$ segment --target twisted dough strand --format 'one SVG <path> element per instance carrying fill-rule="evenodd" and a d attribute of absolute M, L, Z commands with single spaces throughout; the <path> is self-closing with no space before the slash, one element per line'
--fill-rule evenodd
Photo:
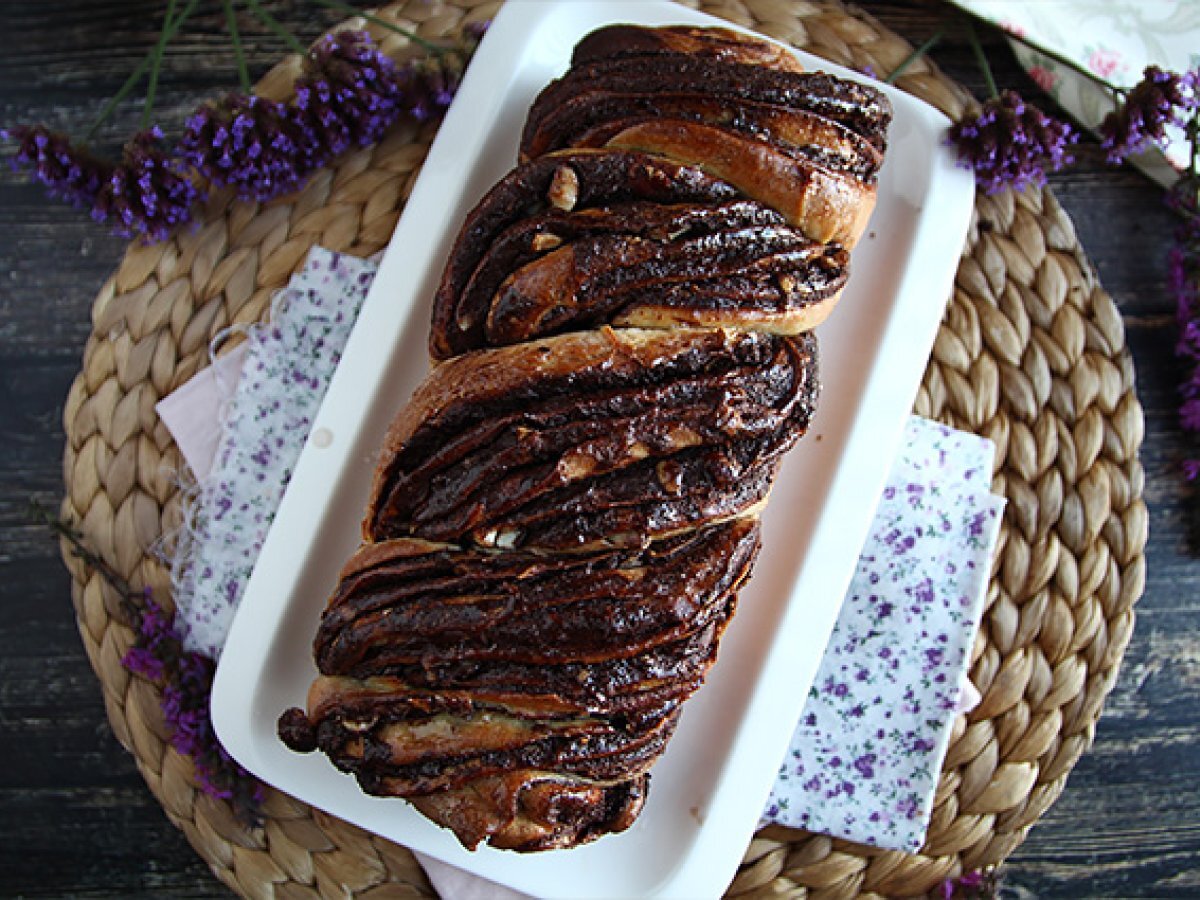
<path fill-rule="evenodd" d="M 782 456 L 807 429 L 817 398 L 816 341 L 807 331 L 831 310 L 847 277 L 848 249 L 869 216 L 889 111 L 882 94 L 823 74 L 804 73 L 777 46 L 723 30 L 615 26 L 583 39 L 570 72 L 545 90 L 530 112 L 520 164 L 484 197 L 463 224 L 435 298 L 430 348 L 438 363 L 394 422 L 381 453 L 359 550 L 344 568 L 314 642 L 319 671 L 305 710 L 288 710 L 279 733 L 296 750 L 320 749 L 370 793 L 404 797 L 471 848 L 482 842 L 523 851 L 573 846 L 630 826 L 645 800 L 649 770 L 674 730 L 682 702 L 701 685 L 759 548 L 759 519 Z M 602 93 L 600 114 L 578 115 Z"/>

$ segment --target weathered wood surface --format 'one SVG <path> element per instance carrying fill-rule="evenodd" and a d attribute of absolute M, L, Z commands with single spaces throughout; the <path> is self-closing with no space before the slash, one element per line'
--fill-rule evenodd
<path fill-rule="evenodd" d="M 61 491 L 62 405 L 90 327 L 88 310 L 96 290 L 121 255 L 123 243 L 4 170 L 0 179 L 0 432 L 6 447 L 0 455 L 0 580 L 4 597 L 0 641 L 0 895 L 128 897 L 145 896 L 228 896 L 165 818 L 107 725 L 100 693 L 75 632 L 66 576 L 55 545 L 27 513 L 31 498 L 54 508 Z M 1078 765 L 1064 794 L 1005 868 L 1004 882 L 1016 897 L 1194 897 L 1200 895 L 1200 704 L 1200 564 L 1185 553 L 1185 513 L 1175 468 L 1183 448 L 1176 429 L 1173 308 L 1165 286 L 1163 255 L 1171 224 L 1156 188 L 1131 171 L 1106 169 L 1094 147 L 1085 150 L 1075 171 L 1053 178 L 1057 194 L 1072 215 L 1083 244 L 1124 313 L 1148 419 L 1144 454 L 1151 519 L 1148 585 L 1122 675 L 1100 723 L 1095 744 Z M 157 37 L 158 0 L 31 0 L 5 3 L 5 51 L 0 57 L 0 124 L 40 121 L 80 133 Z M 234 86 L 234 62 L 223 32 L 220 3 L 204 2 L 184 38 L 171 47 L 160 90 L 162 122 L 175 127 L 200 100 Z M 880 20 L 916 43 L 928 37 L 949 14 L 933 0 L 890 0 L 866 4 Z M 933 54 L 946 70 L 980 93 L 982 84 L 959 28 Z M 269 6 L 303 38 L 312 37 L 337 17 L 298 0 Z M 986 42 L 1000 85 L 1034 92 L 1003 46 L 990 36 Z M 246 42 L 257 73 L 283 50 L 264 30 L 248 29 Z M 137 124 L 138 102 L 130 99 L 100 134 L 100 144 L 117 142 Z"/>

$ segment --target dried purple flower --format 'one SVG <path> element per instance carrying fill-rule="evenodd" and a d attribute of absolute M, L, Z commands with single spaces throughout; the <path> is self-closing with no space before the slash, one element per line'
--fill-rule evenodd
<path fill-rule="evenodd" d="M 944 900 L 982 900 L 982 898 L 993 898 L 997 896 L 999 887 L 997 879 L 993 871 L 986 872 L 978 870 L 966 873 L 959 877 L 944 880 L 940 886 L 940 897 Z"/>
<path fill-rule="evenodd" d="M 366 31 L 344 31 L 324 37 L 306 56 L 303 73 L 297 81 L 295 103 L 287 104 L 235 94 L 201 108 L 189 122 L 179 147 L 187 160 L 214 183 L 233 186 L 244 199 L 266 200 L 299 187 L 305 177 L 351 147 L 377 142 L 398 117 L 406 113 L 422 121 L 444 110 L 452 100 L 467 60 L 478 41 L 477 32 L 469 32 L 461 49 L 451 49 L 400 68 L 374 45 Z"/>
<path fill-rule="evenodd" d="M 402 70 L 399 81 L 405 112 L 418 122 L 424 122 L 436 117 L 447 109 L 457 85 L 453 80 L 454 76 L 446 71 L 440 60 L 428 58 L 411 63 Z"/>
<path fill-rule="evenodd" d="M 1200 322 L 1194 319 L 1186 320 L 1186 316 L 1191 314 L 1190 310 L 1194 309 L 1197 298 L 1195 286 L 1188 286 L 1178 289 L 1177 295 L 1179 319 L 1183 319 L 1180 328 L 1180 333 L 1176 348 L 1177 355 L 1190 361 L 1194 364 L 1200 364 Z"/>
<path fill-rule="evenodd" d="M 1021 190 L 1029 184 L 1045 185 L 1047 171 L 1056 171 L 1073 161 L 1068 149 L 1079 137 L 1068 124 L 1050 117 L 1012 91 L 1006 91 L 984 103 L 978 115 L 965 117 L 951 126 L 947 141 L 957 149 L 959 164 L 974 170 L 977 182 L 989 195 L 1005 187 Z"/>
<path fill-rule="evenodd" d="M 190 166 L 214 184 L 231 186 L 242 199 L 267 200 L 300 187 L 307 176 L 350 147 L 376 142 L 399 116 L 406 114 L 423 121 L 448 108 L 467 63 L 488 25 L 468 25 L 458 46 L 435 49 L 434 55 L 401 68 L 375 47 L 366 31 L 344 31 L 324 38 L 307 54 L 292 105 L 237 93 L 203 106 L 190 118 L 174 156 L 157 146 L 162 136 L 157 128 L 135 135 L 125 146 L 121 163 L 116 166 L 72 145 L 68 138 L 41 125 L 0 130 L 0 138 L 17 142 L 13 168 L 26 168 L 55 195 L 88 209 L 96 220 L 113 223 L 119 233 L 161 241 L 176 226 L 188 220 L 201 193 L 184 166 Z"/>
<path fill-rule="evenodd" d="M 91 215 L 98 222 L 111 222 L 119 234 L 126 237 L 140 235 L 152 241 L 163 241 L 175 227 L 190 220 L 192 208 L 200 197 L 200 192 L 183 168 L 181 161 L 157 146 L 162 138 L 162 131 L 156 127 L 135 134 L 125 146 L 121 164 L 115 167 L 97 193 Z"/>
<path fill-rule="evenodd" d="M 1197 108 L 1198 101 L 1197 81 L 1200 74 L 1195 71 L 1182 75 L 1152 66 L 1145 68 L 1142 80 L 1129 91 L 1121 105 L 1105 117 L 1099 127 L 1102 138 L 1102 146 L 1107 152 L 1109 162 L 1118 163 L 1131 154 L 1139 152 L 1151 144 L 1163 145 L 1167 142 L 1166 126 L 1170 123 L 1184 128 L 1189 113 Z"/>
<path fill-rule="evenodd" d="M 467 26 L 464 30 L 461 45 L 453 50 L 414 61 L 399 70 L 397 82 L 403 109 L 418 122 L 426 121 L 443 113 L 448 108 L 460 85 L 466 66 L 487 29 L 489 23 L 483 22 Z"/>
<path fill-rule="evenodd" d="M 1179 412 L 1180 421 L 1184 429 L 1193 432 L 1200 432 L 1200 396 L 1191 396 L 1182 403 Z M 1195 384 L 1191 386 L 1195 390 Z"/>
<path fill-rule="evenodd" d="M 1180 179 L 1165 194 L 1164 201 L 1168 207 L 1179 219 L 1176 235 L 1177 243 L 1191 247 L 1194 253 L 1200 253 L 1200 173 L 1193 172 Z M 1196 137 L 1200 141 L 1200 132 Z"/>
<path fill-rule="evenodd" d="M 121 660 L 126 668 L 162 685 L 161 704 L 172 747 L 192 759 L 198 784 L 207 794 L 231 801 L 245 821 L 253 821 L 263 797 L 261 785 L 232 759 L 218 741 L 211 723 L 209 704 L 214 668 L 212 661 L 200 654 L 184 650 L 181 636 L 174 624 L 174 616 L 168 614 L 146 591 L 137 610 L 137 636 L 135 644 Z"/>
<path fill-rule="evenodd" d="M 137 641 L 122 659 L 122 664 L 130 671 L 153 681 L 161 680 L 166 674 L 166 661 L 178 656 L 179 639 L 167 619 L 164 611 L 146 592 L 144 596 L 137 628 Z"/>
<path fill-rule="evenodd" d="M 368 33 L 361 31 L 344 31 L 323 37 L 305 58 L 305 70 L 296 83 L 295 115 L 305 128 L 307 137 L 305 151 L 317 166 L 356 145 L 364 146 L 377 141 L 400 114 L 401 108 L 397 87 L 397 67 L 392 60 L 376 48 Z"/>
<path fill-rule="evenodd" d="M 1168 286 L 1176 302 L 1176 319 L 1180 334 L 1180 341 L 1177 347 L 1178 354 L 1200 363 L 1200 291 L 1194 278 L 1198 260 L 1196 249 L 1189 253 L 1185 243 L 1179 242 L 1168 251 Z"/>
<path fill-rule="evenodd" d="M 1181 218 L 1174 234 L 1175 241 L 1168 253 L 1167 265 L 1168 287 L 1176 301 L 1176 319 L 1179 331 L 1175 353 L 1185 362 L 1186 376 L 1180 387 L 1182 402 L 1179 411 L 1180 427 L 1194 439 L 1200 436 L 1200 179 L 1193 175 L 1180 180 L 1166 195 L 1167 205 Z M 1183 474 L 1188 481 L 1200 480 L 1200 460 L 1190 459 L 1183 462 Z"/>
<path fill-rule="evenodd" d="M 67 136 L 40 124 L 18 126 L 0 131 L 0 139 L 15 141 L 18 145 L 12 163 L 14 170 L 28 169 L 33 178 L 45 185 L 52 196 L 66 200 L 78 207 L 91 207 L 102 184 L 106 183 L 113 168 L 112 164 L 96 157 L 86 150 L 73 146 Z"/>
<path fill-rule="evenodd" d="M 157 127 L 137 134 L 124 146 L 122 163 L 115 165 L 71 144 L 69 138 L 39 125 L 17 127 L 3 133 L 3 137 L 17 141 L 19 146 L 13 162 L 15 168 L 28 167 L 35 178 L 47 186 L 51 194 L 88 209 L 95 221 L 113 224 L 116 231 L 124 236 L 141 235 L 154 240 L 163 240 L 174 227 L 189 220 L 199 192 L 183 170 L 180 162 L 157 146 L 163 135 Z"/>
<path fill-rule="evenodd" d="M 259 97 L 232 93 L 218 101 L 205 104 L 189 120 L 179 145 L 180 152 L 186 160 L 213 183 L 233 187 L 242 199 L 266 200 L 297 188 L 313 167 L 311 157 L 303 151 L 310 137 L 287 105 Z"/>

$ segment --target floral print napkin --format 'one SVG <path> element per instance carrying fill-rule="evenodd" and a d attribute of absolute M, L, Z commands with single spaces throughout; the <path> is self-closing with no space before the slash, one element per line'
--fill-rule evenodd
<path fill-rule="evenodd" d="M 180 622 L 184 623 L 184 647 L 218 659 L 237 605 L 357 315 L 377 268 L 375 263 L 315 247 L 303 268 L 275 300 L 269 322 L 248 328 L 240 378 L 215 378 L 183 386 L 184 408 L 173 394 L 158 405 L 169 428 L 174 421 L 188 435 L 181 448 L 199 445 L 194 435 L 208 410 L 208 428 L 221 434 L 210 464 L 195 454 L 188 460 L 199 483 L 184 504 L 185 522 L 173 559 L 172 584 Z M 235 382 L 228 396 L 221 396 L 221 382 Z M 223 415 L 213 420 L 211 411 L 220 408 Z"/>
<path fill-rule="evenodd" d="M 991 441 L 912 416 L 840 614 L 764 815 L 764 820 L 889 849 L 915 851 L 923 844 L 939 775 L 957 710 L 988 584 L 1004 500 L 989 493 L 994 452 Z"/>
<path fill-rule="evenodd" d="M 835 630 L 763 818 L 891 849 L 914 850 L 921 846 L 982 608 L 1003 502 L 989 493 L 993 451 L 989 441 L 914 416 L 910 422 Z M 189 519 L 174 561 L 175 596 L 188 647 L 216 658 L 266 533 L 376 269 L 374 263 L 317 249 L 277 300 L 269 323 L 249 328 L 240 378 L 222 368 L 219 378 L 201 374 L 160 404 L 166 425 L 177 432 L 198 484 L 186 506 Z M 214 457 L 203 439 L 204 422 L 220 435 Z"/>

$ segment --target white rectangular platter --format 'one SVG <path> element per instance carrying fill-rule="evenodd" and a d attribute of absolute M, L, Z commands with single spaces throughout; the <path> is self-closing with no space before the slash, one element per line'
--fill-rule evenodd
<path fill-rule="evenodd" d="M 390 420 L 426 373 L 430 299 L 462 218 L 492 184 L 512 168 L 524 115 L 539 89 L 566 70 L 573 45 L 587 32 L 606 23 L 728 24 L 660 0 L 580 0 L 564 3 L 513 0 L 502 9 L 476 54 L 418 179 L 312 430 L 326 439 L 305 447 L 239 609 L 216 675 L 211 704 L 217 734 L 232 756 L 261 779 L 314 806 L 378 834 L 537 897 L 717 897 L 728 884 L 753 832 L 823 653 L 929 354 L 950 288 L 972 208 L 973 182 L 941 144 L 948 120 L 925 104 L 885 86 L 896 110 L 874 218 L 853 256 L 851 282 L 835 314 L 820 330 L 823 396 L 810 433 L 787 458 L 764 519 L 764 549 L 706 684 L 686 705 L 677 733 L 654 770 L 645 812 L 631 829 L 578 849 L 526 855 L 494 850 L 463 851 L 451 833 L 427 821 L 402 800 L 367 797 L 321 755 L 292 754 L 276 737 L 275 722 L 286 708 L 303 704 L 315 671 L 310 648 L 321 611 L 342 564 L 357 544 L 377 449 Z M 865 77 L 798 53 L 805 65 L 865 81 Z"/>

